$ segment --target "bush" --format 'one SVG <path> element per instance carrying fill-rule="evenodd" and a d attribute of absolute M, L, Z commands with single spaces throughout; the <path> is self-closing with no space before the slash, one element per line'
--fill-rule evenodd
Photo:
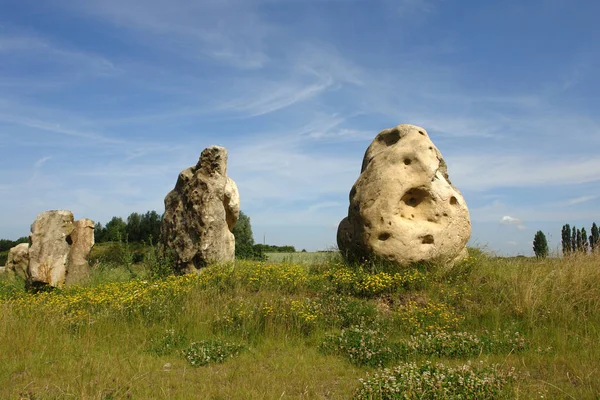
<path fill-rule="evenodd" d="M 236 356 L 242 350 L 243 346 L 233 343 L 227 342 L 217 339 L 205 340 L 198 342 L 191 343 L 190 345 L 183 353 L 187 361 L 193 366 L 197 367 L 207 365 L 211 363 L 222 363 L 227 359 Z"/>
<path fill-rule="evenodd" d="M 321 351 L 326 354 L 339 354 L 346 357 L 354 364 L 364 366 L 380 367 L 397 358 L 399 351 L 395 346 L 387 342 L 382 333 L 376 329 L 370 329 L 363 326 L 353 326 L 347 329 L 343 329 L 339 335 L 328 336 L 320 347 Z"/>
<path fill-rule="evenodd" d="M 517 332 L 504 331 L 502 334 L 485 332 L 483 335 L 477 335 L 466 332 L 452 332 L 434 331 L 412 336 L 409 340 L 403 342 L 403 347 L 408 354 L 422 355 L 444 357 L 463 357 L 476 356 L 482 352 L 491 353 L 509 352 L 522 350 L 526 347 L 526 343 L 523 337 Z"/>
<path fill-rule="evenodd" d="M 470 363 L 454 367 L 448 367 L 440 363 L 434 364 L 428 362 L 419 366 L 414 363 L 404 363 L 392 369 L 387 369 L 360 380 L 361 384 L 355 395 L 355 400 L 388 399 L 401 399 L 406 400 L 417 399 L 421 400 L 454 399 L 498 399 L 502 396 L 512 398 L 503 391 L 515 378 L 514 371 L 502 372 L 496 366 L 488 367 L 473 367 Z"/>

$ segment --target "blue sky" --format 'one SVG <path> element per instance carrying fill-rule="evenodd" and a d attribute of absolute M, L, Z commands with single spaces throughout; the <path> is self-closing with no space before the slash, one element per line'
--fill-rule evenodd
<path fill-rule="evenodd" d="M 179 171 L 193 165 L 204 148 L 217 143 L 229 149 L 229 175 L 238 183 L 243 211 L 250 216 L 256 241 L 316 250 L 335 245 L 336 226 L 347 212 L 349 190 L 359 174 L 363 152 L 379 131 L 405 122 L 425 127 L 447 161 L 452 182 L 461 190 L 470 209 L 473 227 L 471 243 L 502 254 L 531 254 L 531 242 L 536 230 L 547 232 L 552 249 L 557 249 L 563 223 L 589 227 L 593 221 L 600 222 L 600 91 L 599 1 L 551 0 L 459 1 L 441 0 L 0 0 L 0 239 L 24 236 L 38 213 L 50 209 L 71 209 L 77 218 L 85 217 L 105 223 L 112 217 L 154 209 L 162 213 L 164 196 L 173 188 Z"/>

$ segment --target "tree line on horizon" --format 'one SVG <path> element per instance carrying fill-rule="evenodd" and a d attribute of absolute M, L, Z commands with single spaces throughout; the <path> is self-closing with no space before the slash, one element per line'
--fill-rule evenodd
<path fill-rule="evenodd" d="M 131 213 L 125 221 L 120 217 L 114 217 L 104 226 L 100 223 L 96 223 L 95 228 L 95 239 L 97 243 L 125 241 L 132 243 L 156 244 L 160 239 L 160 230 L 162 219 L 162 215 L 153 210 L 145 213 Z M 290 245 L 282 246 L 263 244 L 255 244 L 249 216 L 240 211 L 237 223 L 233 226 L 233 233 L 235 237 L 236 247 L 236 257 L 244 259 L 254 259 L 263 260 L 266 258 L 264 254 L 270 252 L 296 252 L 295 247 Z"/>
<path fill-rule="evenodd" d="M 561 233 L 561 238 L 562 252 L 564 256 L 568 256 L 572 254 L 581 254 L 594 253 L 600 250 L 600 231 L 596 223 L 592 223 L 589 237 L 584 227 L 580 228 L 572 227 L 568 224 L 563 225 Z M 542 231 L 537 231 L 534 237 L 533 244 L 533 249 L 536 257 L 541 258 L 548 256 L 549 250 L 546 238 Z"/>
<path fill-rule="evenodd" d="M 104 225 L 98 221 L 95 225 L 94 230 L 95 243 L 117 242 L 140 243 L 150 245 L 157 244 L 160 240 L 160 235 L 162 219 L 162 214 L 152 210 L 144 213 L 133 212 L 125 220 L 121 217 L 114 216 Z M 239 218 L 233 229 L 236 245 L 235 254 L 237 258 L 243 259 L 266 260 L 265 253 L 274 252 L 296 252 L 295 247 L 290 245 L 281 246 L 265 244 L 255 244 L 249 216 L 240 211 Z M 17 244 L 29 242 L 29 238 L 25 236 L 16 240 L 0 239 L 0 252 L 7 252 Z M 0 259 L 0 266 L 7 260 Z"/>
<path fill-rule="evenodd" d="M 595 252 L 600 249 L 600 232 L 596 223 L 594 222 L 591 227 L 590 235 L 588 236 L 585 228 L 578 229 L 574 226 L 571 228 L 569 224 L 563 225 L 561 235 L 561 241 L 563 253 L 565 256 L 574 253 L 582 253 Z"/>

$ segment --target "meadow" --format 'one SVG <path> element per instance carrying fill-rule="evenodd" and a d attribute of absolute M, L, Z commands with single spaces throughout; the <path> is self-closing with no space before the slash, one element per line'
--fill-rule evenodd
<path fill-rule="evenodd" d="M 263 262 L 240 261 L 206 268 L 196 275 L 174 276 L 148 252 L 140 259 L 121 247 L 95 249 L 93 274 L 84 286 L 29 294 L 19 279 L 3 277 L 0 281 L 0 398 L 7 399 L 319 399 L 499 399 L 598 399 L 600 394 L 600 255 L 584 255 L 545 259 L 492 257 L 472 248 L 469 257 L 450 271 L 426 265 L 400 270 L 384 264 L 345 265 L 335 252 L 310 262 L 292 259 Z"/>

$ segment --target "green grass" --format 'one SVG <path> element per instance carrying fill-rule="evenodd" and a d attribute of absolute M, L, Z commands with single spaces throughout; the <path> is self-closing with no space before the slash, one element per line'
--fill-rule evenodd
<path fill-rule="evenodd" d="M 324 263 L 334 257 L 336 253 L 326 252 L 298 252 L 288 253 L 275 252 L 271 253 L 266 253 L 268 262 L 280 263 L 284 262 L 291 263 L 307 264 L 307 265 Z"/>
<path fill-rule="evenodd" d="M 0 398 L 14 399 L 197 399 L 299 399 L 304 398 L 355 399 L 398 398 L 396 390 L 413 390 L 405 398 L 512 398 L 595 399 L 600 397 L 600 256 L 582 256 L 541 260 L 491 258 L 474 249 L 470 257 L 451 271 L 438 271 L 432 267 L 396 271 L 388 266 L 349 267 L 330 255 L 317 261 L 287 260 L 237 263 L 207 268 L 198 275 L 152 280 L 143 262 L 126 267 L 100 260 L 86 286 L 47 293 L 27 294 L 20 280 L 0 278 Z"/>

